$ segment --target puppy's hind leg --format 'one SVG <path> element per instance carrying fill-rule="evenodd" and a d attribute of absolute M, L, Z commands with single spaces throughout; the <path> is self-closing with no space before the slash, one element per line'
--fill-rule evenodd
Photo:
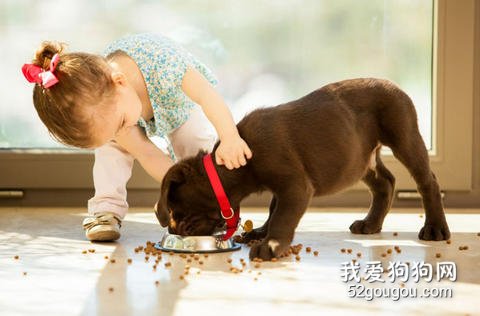
<path fill-rule="evenodd" d="M 358 220 L 351 224 L 350 231 L 355 234 L 369 234 L 378 233 L 381 231 L 384 219 L 390 209 L 393 198 L 395 181 L 394 177 L 388 169 L 384 165 L 380 158 L 380 148 L 378 148 L 375 153 L 375 165 L 374 169 L 369 169 L 362 180 L 370 189 L 372 196 L 372 200 L 368 214 L 363 220 Z"/>
<path fill-rule="evenodd" d="M 403 93 L 397 93 L 392 104 L 384 109 L 382 113 L 382 120 L 381 128 L 382 132 L 380 141 L 391 148 L 395 157 L 405 166 L 413 177 L 417 185 L 417 189 L 422 197 L 423 204 L 426 214 L 424 226 L 419 233 L 418 238 L 424 240 L 445 240 L 450 238 L 450 233 L 443 208 L 438 182 L 430 167 L 428 153 L 418 129 L 417 118 L 414 106 L 410 99 Z"/>

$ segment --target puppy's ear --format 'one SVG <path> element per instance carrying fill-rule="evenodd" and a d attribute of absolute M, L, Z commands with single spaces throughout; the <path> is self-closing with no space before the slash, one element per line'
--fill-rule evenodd
<path fill-rule="evenodd" d="M 169 196 L 174 193 L 174 189 L 178 187 L 181 184 L 186 182 L 187 176 L 191 169 L 191 167 L 185 164 L 180 163 L 171 167 L 165 176 L 162 182 L 160 199 L 155 206 L 155 212 L 156 216 L 160 223 L 162 227 L 168 226 L 170 220 L 170 216 L 168 208 Z"/>

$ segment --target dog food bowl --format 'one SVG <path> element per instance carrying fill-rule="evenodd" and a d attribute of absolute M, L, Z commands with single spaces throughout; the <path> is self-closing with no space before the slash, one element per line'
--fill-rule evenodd
<path fill-rule="evenodd" d="M 241 248 L 241 244 L 236 244 L 232 238 L 223 241 L 221 235 L 205 236 L 184 236 L 172 234 L 166 232 L 161 241 L 157 243 L 153 246 L 157 249 L 164 251 L 182 253 L 214 253 L 235 251 Z"/>

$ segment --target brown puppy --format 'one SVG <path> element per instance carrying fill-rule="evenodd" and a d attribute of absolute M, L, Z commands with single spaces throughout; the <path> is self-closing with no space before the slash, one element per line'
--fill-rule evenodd
<path fill-rule="evenodd" d="M 438 183 L 430 168 L 427 151 L 418 129 L 415 109 L 409 97 L 390 81 L 375 79 L 353 79 L 327 85 L 297 100 L 274 107 L 259 109 L 249 114 L 237 125 L 240 135 L 252 149 L 253 155 L 245 167 L 230 171 L 224 167 L 215 165 L 227 195 L 234 209 L 251 193 L 268 190 L 273 193 L 269 217 L 265 224 L 244 236 L 246 240 L 263 238 L 262 242 L 251 247 L 250 258 L 258 257 L 267 260 L 278 256 L 288 249 L 300 220 L 313 196 L 330 194 L 346 188 L 361 180 L 370 188 L 373 198 L 368 214 L 364 219 L 355 221 L 350 227 L 351 233 L 368 234 L 380 232 L 385 217 L 390 208 L 394 191 L 394 177 L 380 160 L 380 145 L 389 146 L 398 160 L 404 164 L 413 177 L 421 194 L 426 215 L 425 223 L 419 234 L 419 238 L 425 240 L 445 240 L 451 236 L 444 214 Z M 163 227 L 169 225 L 169 231 L 183 235 L 209 235 L 225 222 L 220 215 L 220 210 L 202 163 L 202 156 L 206 153 L 200 153 L 195 157 L 186 159 L 173 166 L 167 173 L 162 183 L 161 196 L 156 208 L 156 215 Z"/>

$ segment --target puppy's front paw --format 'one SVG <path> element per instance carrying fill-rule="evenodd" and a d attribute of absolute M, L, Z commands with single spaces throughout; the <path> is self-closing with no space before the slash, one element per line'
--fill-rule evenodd
<path fill-rule="evenodd" d="M 439 224 L 425 224 L 423 228 L 420 230 L 419 235 L 418 234 L 419 239 L 428 241 L 432 240 L 436 241 L 447 240 L 450 238 L 450 232 L 448 226 L 446 222 L 442 222 Z"/>
<path fill-rule="evenodd" d="M 368 221 L 364 220 L 358 220 L 354 222 L 353 222 L 349 228 L 352 233 L 357 234 L 371 234 L 378 233 L 381 231 L 382 227 Z"/>
<path fill-rule="evenodd" d="M 252 246 L 249 255 L 250 259 L 259 258 L 263 260 L 270 260 L 274 258 L 278 257 L 288 249 L 289 244 L 273 238 L 265 238 L 263 241 Z"/>
<path fill-rule="evenodd" d="M 253 240 L 259 240 L 263 239 L 266 235 L 267 234 L 267 230 L 263 225 L 262 227 L 256 228 L 252 230 L 249 232 L 244 232 L 241 234 L 242 240 L 243 243 L 247 243 Z"/>

